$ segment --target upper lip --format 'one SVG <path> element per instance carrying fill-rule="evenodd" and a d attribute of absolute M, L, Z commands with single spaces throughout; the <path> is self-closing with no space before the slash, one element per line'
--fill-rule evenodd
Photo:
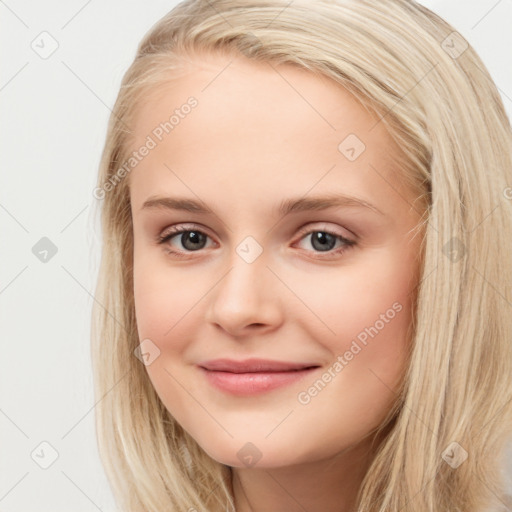
<path fill-rule="evenodd" d="M 224 358 L 222 359 L 209 360 L 199 364 L 200 367 L 213 371 L 225 371 L 235 373 L 264 372 L 273 372 L 297 370 L 319 366 L 313 363 L 289 362 L 254 358 L 238 361 Z"/>

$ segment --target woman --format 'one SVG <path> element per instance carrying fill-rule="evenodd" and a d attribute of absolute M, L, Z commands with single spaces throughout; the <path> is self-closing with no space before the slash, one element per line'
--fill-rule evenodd
<path fill-rule="evenodd" d="M 511 419 L 512 270 L 510 264 L 512 221 L 512 140 L 510 124 L 495 85 L 471 46 L 443 20 L 414 1 L 309 1 L 183 1 L 149 31 L 125 75 L 110 121 L 95 197 L 100 198 L 104 243 L 94 316 L 93 348 L 100 452 L 123 511 L 379 511 L 502 510 L 506 501 L 501 461 Z"/>

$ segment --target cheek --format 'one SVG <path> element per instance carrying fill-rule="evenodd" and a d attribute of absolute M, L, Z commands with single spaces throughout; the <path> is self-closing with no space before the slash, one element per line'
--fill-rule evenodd
<path fill-rule="evenodd" d="M 146 266 L 139 260 L 134 267 L 134 296 L 137 324 L 140 338 L 161 338 L 164 333 L 172 326 L 171 312 L 174 311 L 177 300 L 176 294 L 169 292 L 171 284 L 167 276 L 163 273 L 159 272 L 154 266 Z M 171 285 L 176 287 L 176 282 Z"/>
<path fill-rule="evenodd" d="M 185 305 L 191 303 L 197 293 L 193 291 L 197 287 L 187 272 L 170 266 L 163 248 L 148 247 L 142 240 L 144 236 L 140 235 L 135 238 L 133 279 L 134 283 L 134 297 L 138 331 L 141 338 L 149 338 L 153 336 L 157 339 L 163 339 L 168 332 L 185 313 Z"/>
<path fill-rule="evenodd" d="M 188 424 L 186 418 L 186 411 L 190 408 L 189 395 L 183 392 L 181 383 L 185 383 L 190 392 L 194 391 L 188 374 L 182 363 L 186 349 L 191 340 L 191 326 L 190 322 L 194 315 L 192 308 L 200 298 L 199 291 L 181 272 L 171 271 L 161 262 L 153 261 L 151 265 L 142 255 L 139 259 L 135 258 L 134 273 L 134 294 L 136 318 L 139 341 L 151 339 L 151 346 L 158 348 L 158 356 L 145 368 L 156 392 L 168 410 L 177 415 L 184 424 Z"/>
<path fill-rule="evenodd" d="M 407 359 L 408 345 L 408 331 L 412 318 L 412 304 L 415 270 L 410 258 L 391 250 L 376 251 L 369 257 L 345 271 L 322 280 L 310 279 L 304 283 L 301 290 L 302 296 L 308 296 L 308 304 L 313 311 L 317 312 L 321 322 L 313 320 L 308 324 L 313 336 L 326 347 L 333 357 L 344 356 L 350 378 L 365 387 L 372 381 L 382 380 L 381 386 L 388 385 L 392 390 L 398 382 Z M 320 288 L 318 282 L 327 283 Z"/>
<path fill-rule="evenodd" d="M 335 334 L 329 333 L 324 326 L 318 327 L 312 334 L 333 356 L 332 362 L 317 380 L 305 383 L 297 399 L 300 404 L 297 417 L 304 431 L 315 431 L 318 438 L 323 439 L 326 454 L 335 446 L 357 442 L 363 433 L 369 432 L 383 421 L 397 397 L 398 388 L 407 364 L 408 344 L 407 331 L 411 321 L 410 272 L 411 268 L 397 263 L 394 255 L 387 257 L 379 256 L 380 265 L 365 265 L 364 271 L 358 271 L 354 266 L 349 273 L 340 274 L 339 279 L 330 281 L 323 297 L 317 296 L 311 308 L 322 312 L 322 317 Z M 325 422 L 318 422 L 317 418 L 324 418 Z M 331 427 L 338 424 L 337 430 Z"/>
<path fill-rule="evenodd" d="M 165 350 L 172 349 L 178 351 L 181 344 L 179 340 L 187 341 L 183 338 L 182 326 L 186 323 L 188 314 L 193 314 L 191 309 L 200 299 L 199 291 L 190 279 L 186 279 L 178 272 L 162 272 L 154 266 L 147 269 L 134 269 L 134 296 L 138 333 L 141 340 L 145 338 L 154 339 L 159 346 L 166 340 L 173 340 L 172 346 L 168 341 Z"/>
<path fill-rule="evenodd" d="M 174 389 L 176 382 L 172 377 L 173 374 L 180 381 L 176 372 L 181 372 L 178 364 L 190 342 L 190 319 L 193 318 L 201 295 L 197 285 L 197 278 L 183 269 L 171 268 L 168 264 L 164 250 L 156 250 L 136 243 L 134 249 L 134 268 L 133 273 L 135 310 L 138 336 L 140 341 L 148 339 L 158 348 L 159 355 L 146 369 L 158 394 L 166 390 Z M 179 393 L 169 392 L 167 398 L 160 396 L 166 402 L 171 396 L 177 401 Z"/>
<path fill-rule="evenodd" d="M 360 257 L 353 263 L 339 269 L 328 268 L 320 269 L 312 273 L 303 273 L 299 275 L 287 275 L 288 282 L 294 282 L 294 291 L 302 301 L 291 300 L 298 308 L 304 309 L 304 302 L 317 317 L 317 322 L 313 321 L 313 315 L 307 315 L 311 325 L 318 325 L 319 329 L 330 329 L 333 340 L 357 335 L 361 331 L 379 321 L 382 317 L 386 324 L 386 331 L 396 330 L 397 333 L 411 320 L 408 316 L 414 287 L 414 274 L 415 268 L 407 255 L 395 249 L 384 248 Z"/>

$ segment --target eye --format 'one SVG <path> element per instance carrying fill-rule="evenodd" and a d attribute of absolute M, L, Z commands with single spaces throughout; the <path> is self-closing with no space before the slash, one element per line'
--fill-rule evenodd
<path fill-rule="evenodd" d="M 349 249 L 357 243 L 346 238 L 340 234 L 322 227 L 321 229 L 311 229 L 305 228 L 300 231 L 302 236 L 301 241 L 306 240 L 309 236 L 310 244 L 314 250 L 313 252 L 328 252 L 332 254 L 337 254 L 342 253 Z M 338 241 L 340 245 L 333 251 Z"/>
<path fill-rule="evenodd" d="M 171 244 L 169 243 L 166 249 L 169 254 L 173 254 L 177 257 L 186 257 L 187 253 L 195 252 L 205 248 L 205 244 L 209 236 L 193 225 L 171 226 L 156 238 L 159 244 L 165 244 L 175 238 L 178 239 L 182 247 L 177 250 L 170 248 Z M 304 228 L 299 231 L 301 236 L 300 241 L 305 240 L 309 237 L 313 252 L 337 254 L 344 252 L 356 244 L 356 242 L 348 239 L 338 233 L 322 227 L 321 229 L 312 229 Z M 333 251 L 338 241 L 340 245 Z"/>
<path fill-rule="evenodd" d="M 205 241 L 209 238 L 203 231 L 195 228 L 195 226 L 186 226 L 184 225 L 180 226 L 173 226 L 166 230 L 156 238 L 159 244 L 164 244 L 171 241 L 172 239 L 177 238 L 184 249 L 180 248 L 176 251 L 170 248 L 167 249 L 168 252 L 179 257 L 186 257 L 183 253 L 190 252 L 194 252 L 203 249 Z"/>

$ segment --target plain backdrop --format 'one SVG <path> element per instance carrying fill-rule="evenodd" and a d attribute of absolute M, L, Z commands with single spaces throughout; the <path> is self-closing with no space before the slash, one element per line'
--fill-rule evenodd
<path fill-rule="evenodd" d="M 114 511 L 113 498 L 98 457 L 94 425 L 94 403 L 90 361 L 90 314 L 99 256 L 100 234 L 92 213 L 95 200 L 92 194 L 110 110 L 114 103 L 123 73 L 132 61 L 138 42 L 155 22 L 176 5 L 176 1 L 77 0 L 40 2 L 0 0 L 1 31 L 0 54 L 1 153 L 0 222 L 1 241 L 0 272 L 1 355 L 0 362 L 0 511 L 5 512 Z M 451 23 L 479 53 L 498 86 L 509 116 L 512 112 L 512 2 L 508 0 L 435 0 L 421 2 Z M 55 49 L 50 56 L 43 54 Z"/>

